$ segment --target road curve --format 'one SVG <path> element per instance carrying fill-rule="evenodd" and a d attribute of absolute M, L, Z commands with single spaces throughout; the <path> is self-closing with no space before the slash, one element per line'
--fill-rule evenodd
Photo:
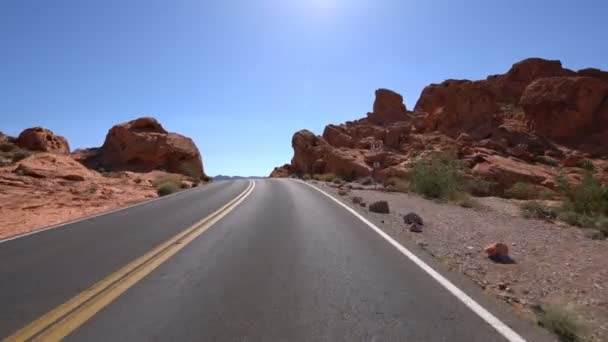
<path fill-rule="evenodd" d="M 506 341 L 499 333 L 360 220 L 321 193 L 299 182 L 283 179 L 256 180 L 255 190 L 235 209 L 66 337 L 70 341 Z M 215 210 L 235 197 L 247 187 L 246 181 L 216 183 L 169 198 L 0 244 L 0 336 L 7 336 Z"/>

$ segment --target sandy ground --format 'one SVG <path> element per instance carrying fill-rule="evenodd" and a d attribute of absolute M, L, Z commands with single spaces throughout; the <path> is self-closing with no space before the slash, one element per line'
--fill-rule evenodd
<path fill-rule="evenodd" d="M 25 160 L 19 164 L 0 167 L 0 239 L 28 232 L 37 229 L 122 207 L 157 197 L 152 182 L 155 178 L 168 175 L 159 171 L 144 173 L 122 172 L 104 175 L 85 168 L 68 157 L 45 154 L 39 154 Z M 24 165 L 37 176 L 31 176 L 17 171 L 18 165 Z"/>
<path fill-rule="evenodd" d="M 484 207 L 477 209 L 470 209 L 451 204 L 444 204 L 424 199 L 416 195 L 370 190 L 352 190 L 345 196 L 338 196 L 338 189 L 325 183 L 312 181 L 315 185 L 330 193 L 361 213 L 377 222 L 385 222 L 378 226 L 398 240 L 410 240 L 435 257 L 449 270 L 458 270 L 471 278 L 487 292 L 512 305 L 517 314 L 529 319 L 534 319 L 533 309 L 539 305 L 551 304 L 566 307 L 575 312 L 585 327 L 585 338 L 591 341 L 608 341 L 608 252 L 608 240 L 592 240 L 584 236 L 581 230 L 570 226 L 521 218 L 517 202 L 499 198 L 477 198 Z M 499 264 L 490 260 L 483 251 L 484 247 L 492 242 L 503 242 L 508 245 L 515 264 Z M 391 214 L 377 214 L 352 203 L 352 196 L 360 196 L 367 204 L 380 200 L 389 201 Z M 425 220 L 424 232 L 420 233 L 411 233 L 403 222 L 402 215 L 414 211 Z"/>

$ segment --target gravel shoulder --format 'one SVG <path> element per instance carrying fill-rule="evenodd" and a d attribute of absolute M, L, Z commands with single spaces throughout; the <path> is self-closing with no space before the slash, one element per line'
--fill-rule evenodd
<path fill-rule="evenodd" d="M 531 320 L 535 319 L 534 310 L 540 306 L 551 305 L 565 308 L 575 313 L 584 327 L 585 339 L 592 341 L 608 341 L 608 269 L 605 264 L 608 259 L 608 240 L 592 240 L 584 236 L 583 230 L 566 225 L 521 218 L 517 201 L 498 198 L 476 198 L 483 206 L 476 209 L 464 208 L 453 204 L 439 203 L 411 194 L 373 190 L 351 190 L 345 195 L 340 196 L 335 185 L 321 182 L 311 181 L 314 185 L 331 194 L 373 221 L 383 230 L 399 241 L 415 244 L 438 260 L 448 270 L 457 271 L 469 277 L 487 293 L 510 305 L 518 316 Z M 495 242 L 502 242 L 508 245 L 514 264 L 500 264 L 489 260 L 483 250 L 485 246 Z M 366 204 L 381 200 L 388 201 L 391 210 L 390 214 L 375 214 L 352 202 L 354 196 L 361 197 Z M 424 219 L 424 229 L 422 233 L 411 233 L 404 223 L 402 216 L 413 211 Z"/>

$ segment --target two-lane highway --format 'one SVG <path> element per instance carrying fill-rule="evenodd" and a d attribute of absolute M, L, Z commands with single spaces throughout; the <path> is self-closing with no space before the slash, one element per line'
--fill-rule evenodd
<path fill-rule="evenodd" d="M 9 336 L 80 295 L 163 243 L 174 250 L 161 259 L 158 252 L 142 266 L 132 267 L 123 275 L 132 282 L 117 281 L 103 291 L 116 293 L 93 310 L 92 300 L 78 302 L 79 307 L 68 313 L 76 317 L 60 328 L 44 327 L 55 334 L 38 331 L 32 337 L 53 340 L 60 336 L 75 341 L 508 341 L 524 340 L 516 332 L 500 332 L 448 290 L 358 218 L 331 199 L 305 184 L 290 179 L 257 180 L 254 185 L 246 181 L 220 182 L 146 204 L 9 241 L 0 244 L 0 337 Z M 203 227 L 195 236 L 178 240 L 169 240 L 193 225 Z M 134 274 L 146 267 L 150 268 L 138 278 Z M 213 216 L 222 207 L 222 215 Z"/>

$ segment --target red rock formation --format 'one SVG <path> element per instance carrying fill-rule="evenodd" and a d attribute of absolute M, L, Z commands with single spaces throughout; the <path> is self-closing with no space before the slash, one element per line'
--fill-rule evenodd
<path fill-rule="evenodd" d="M 274 168 L 270 175 L 271 178 L 283 178 L 288 177 L 291 173 L 291 165 L 289 164 L 284 164 L 283 166 Z"/>
<path fill-rule="evenodd" d="M 37 153 L 19 162 L 17 166 L 14 170 L 15 173 L 36 178 L 58 178 L 75 181 L 83 181 L 86 179 L 91 179 L 99 176 L 99 174 L 90 170 L 70 157 L 68 156 L 49 153 Z"/>
<path fill-rule="evenodd" d="M 375 94 L 376 98 L 373 107 L 373 112 L 368 113 L 368 119 L 370 123 L 378 125 L 383 125 L 395 122 L 402 121 L 407 119 L 407 111 L 401 95 L 388 89 L 378 89 Z"/>
<path fill-rule="evenodd" d="M 538 79 L 530 84 L 525 90 L 521 98 L 520 103 L 525 111 L 531 130 L 540 136 L 561 143 L 568 144 L 572 146 L 582 143 L 594 133 L 601 133 L 608 128 L 608 83 L 593 77 L 550 77 Z M 601 153 L 608 153 L 608 135 L 604 135 L 604 140 L 598 143 L 603 144 Z"/>
<path fill-rule="evenodd" d="M 423 90 L 414 110 L 420 113 L 426 113 L 424 130 L 428 132 L 437 130 L 448 135 L 455 136 L 462 132 L 467 132 L 479 138 L 487 136 L 496 125 L 493 117 L 499 109 L 497 97 L 484 81 L 449 80 L 437 85 L 429 85 Z"/>
<path fill-rule="evenodd" d="M 50 152 L 60 154 L 70 154 L 70 149 L 67 141 L 64 137 L 56 135 L 48 129 L 40 127 L 35 127 L 33 128 L 29 128 L 20 133 L 19 137 L 17 139 L 17 145 L 28 150 L 37 151 Z"/>
<path fill-rule="evenodd" d="M 551 188 L 555 183 L 556 171 L 554 166 L 561 163 L 567 167 L 579 167 L 579 163 L 563 159 L 576 154 L 581 161 L 592 152 L 596 155 L 608 156 L 608 73 L 597 69 L 584 69 L 577 72 L 563 68 L 559 61 L 530 58 L 514 64 L 506 74 L 490 76 L 482 81 L 450 80 L 430 85 L 423 90 L 413 112 L 407 112 L 401 95 L 385 89 L 377 89 L 373 111 L 365 118 L 338 125 L 327 125 L 321 138 L 306 130 L 297 132 L 293 138 L 294 157 L 289 168 L 290 173 L 303 174 L 334 173 L 347 179 L 372 175 L 379 180 L 408 175 L 412 157 L 434 150 L 455 150 L 471 175 L 497 183 L 496 189 L 507 189 L 517 182 L 526 182 Z M 372 151 L 372 147 L 381 143 L 380 151 Z"/>
<path fill-rule="evenodd" d="M 204 175 L 201 156 L 197 148 L 191 139 L 175 133 L 168 133 L 154 118 L 140 118 L 129 122 L 117 125 L 111 128 L 102 147 L 99 152 L 98 161 L 101 166 L 114 170 L 150 171 L 156 169 L 163 169 L 169 172 L 180 173 L 195 177 L 200 177 Z"/>

